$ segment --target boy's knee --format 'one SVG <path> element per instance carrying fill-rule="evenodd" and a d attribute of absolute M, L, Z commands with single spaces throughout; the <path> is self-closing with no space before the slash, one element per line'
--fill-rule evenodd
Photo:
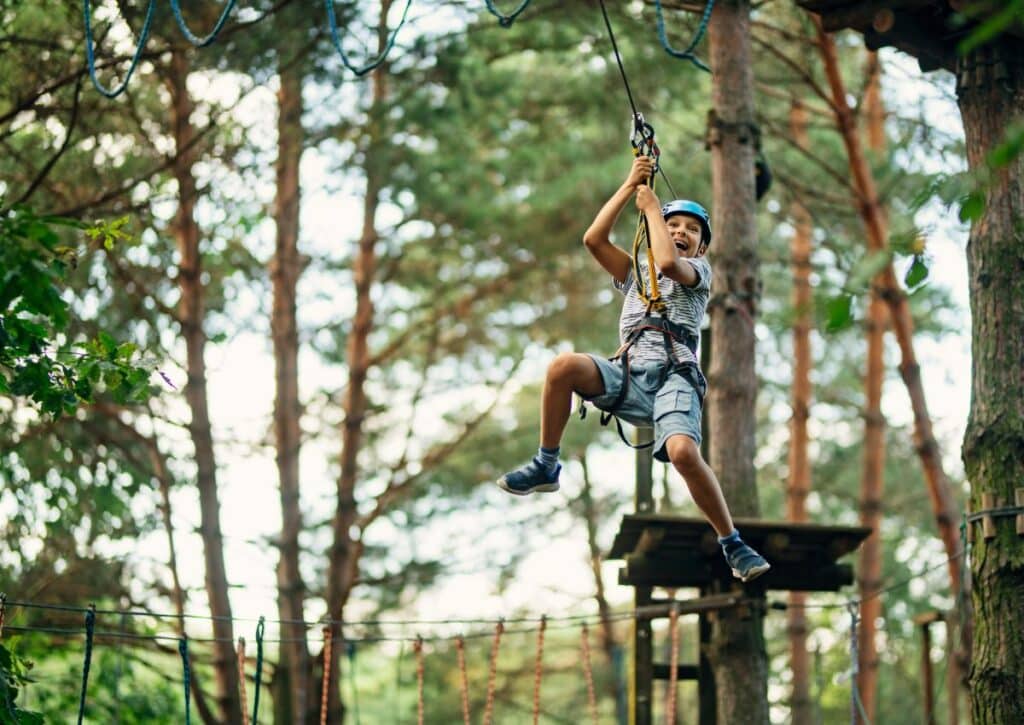
<path fill-rule="evenodd" d="M 553 359 L 549 365 L 548 372 L 548 377 L 554 379 L 567 381 L 571 381 L 576 377 L 579 367 L 579 363 L 577 359 L 577 354 L 569 352 L 561 352 Z"/>
<path fill-rule="evenodd" d="M 703 463 L 700 451 L 695 441 L 686 435 L 678 434 L 670 437 L 666 443 L 666 452 L 673 465 L 682 473 L 698 469 Z"/>

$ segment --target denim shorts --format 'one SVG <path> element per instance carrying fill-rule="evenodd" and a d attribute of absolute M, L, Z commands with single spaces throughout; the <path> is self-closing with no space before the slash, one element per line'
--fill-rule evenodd
<path fill-rule="evenodd" d="M 665 447 L 668 439 L 675 434 L 686 435 L 699 445 L 701 441 L 701 405 L 700 398 L 691 383 L 681 374 L 667 375 L 665 363 L 630 363 L 630 380 L 626 396 L 617 410 L 609 411 L 618 396 L 623 382 L 623 371 L 621 363 L 590 354 L 598 368 L 603 380 L 605 392 L 592 398 L 584 398 L 603 411 L 611 412 L 624 421 L 637 426 L 654 426 L 654 458 L 664 462 L 669 461 Z"/>

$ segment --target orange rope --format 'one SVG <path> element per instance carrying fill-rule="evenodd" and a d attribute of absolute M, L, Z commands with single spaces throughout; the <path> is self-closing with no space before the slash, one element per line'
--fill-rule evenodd
<path fill-rule="evenodd" d="M 458 663 L 460 674 L 460 686 L 464 725 L 471 725 L 468 691 L 468 680 L 464 648 L 465 644 L 463 638 L 460 634 L 455 641 L 458 658 Z"/>
<path fill-rule="evenodd" d="M 250 721 L 250 717 L 248 711 L 248 702 L 246 689 L 245 668 L 246 657 L 245 652 L 245 641 L 244 637 L 239 637 L 237 645 L 237 654 L 239 677 L 239 687 L 243 713 L 243 725 L 249 725 Z"/>
<path fill-rule="evenodd" d="M 544 638 L 546 626 L 546 615 L 542 615 L 538 632 L 536 661 L 535 665 L 534 684 L 533 721 L 534 725 L 538 725 L 540 710 L 540 697 L 542 670 L 542 663 L 544 643 Z"/>
<path fill-rule="evenodd" d="M 673 604 L 670 613 L 670 619 L 671 647 L 668 692 L 665 721 L 667 725 L 673 725 L 676 721 L 678 653 L 679 643 L 679 615 L 677 606 Z"/>
<path fill-rule="evenodd" d="M 323 653 L 323 670 L 321 700 L 320 725 L 326 725 L 328 714 L 328 702 L 331 660 L 332 658 L 332 644 L 333 634 L 330 626 L 323 626 L 323 633 L 324 640 Z"/>
<path fill-rule="evenodd" d="M 589 631 L 585 622 L 582 627 L 581 638 L 581 649 L 584 672 L 587 687 L 588 703 L 588 708 L 590 712 L 592 721 L 597 725 L 598 721 L 598 714 L 595 691 L 592 673 L 589 640 Z"/>
<path fill-rule="evenodd" d="M 503 622 L 499 621 L 496 625 L 491 652 L 486 702 L 483 720 L 483 725 L 490 725 L 493 711 L 496 683 L 497 667 L 497 662 L 501 636 L 504 630 Z"/>
<path fill-rule="evenodd" d="M 423 642 L 422 637 L 418 636 L 414 646 L 414 650 L 416 658 L 417 686 L 418 697 L 417 708 L 417 721 L 418 725 L 423 725 L 425 712 L 424 691 L 424 674 L 423 651 Z"/>

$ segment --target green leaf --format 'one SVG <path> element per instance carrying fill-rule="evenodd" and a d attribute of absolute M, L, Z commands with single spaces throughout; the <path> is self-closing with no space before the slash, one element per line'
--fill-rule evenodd
<path fill-rule="evenodd" d="M 985 199 L 983 193 L 979 191 L 973 191 L 964 198 L 959 214 L 960 221 L 965 222 L 977 222 L 981 217 L 985 208 Z"/>
<path fill-rule="evenodd" d="M 921 256 L 914 256 L 914 261 L 906 273 L 904 281 L 908 288 L 913 288 L 922 283 L 928 277 L 929 271 L 928 267 L 924 262 Z"/>
<path fill-rule="evenodd" d="M 827 317 L 826 330 L 830 332 L 836 332 L 849 326 L 853 322 L 852 313 L 852 306 L 853 296 L 844 294 L 829 300 L 826 307 L 827 313 Z"/>

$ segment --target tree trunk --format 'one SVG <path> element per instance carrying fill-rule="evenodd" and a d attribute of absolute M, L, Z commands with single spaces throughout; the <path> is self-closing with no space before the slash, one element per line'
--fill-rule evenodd
<path fill-rule="evenodd" d="M 760 291 L 759 268 L 756 243 L 754 169 L 755 141 L 749 0 L 720 0 L 714 7 L 709 28 L 714 124 L 711 130 L 713 205 L 716 214 L 715 239 L 710 249 L 714 269 L 712 302 L 709 306 L 712 322 L 709 406 L 711 435 L 710 464 L 717 473 L 732 512 L 739 516 L 757 517 L 759 510 L 754 461 L 757 381 L 754 354 L 754 323 Z M 718 722 L 753 725 L 769 722 L 767 695 L 767 659 L 762 631 L 763 619 L 756 609 L 753 615 L 743 620 L 732 609 L 719 615 L 714 625 L 709 655 L 715 678 Z"/>
<path fill-rule="evenodd" d="M 990 175 L 982 216 L 972 226 L 967 251 L 972 319 L 972 391 L 970 413 L 962 451 L 966 474 L 971 483 L 971 511 L 988 508 L 984 498 L 991 497 L 995 507 L 1023 504 L 1015 495 L 1024 484 L 1024 266 L 1024 154 L 998 169 L 988 169 L 989 155 L 1015 121 L 1020 122 L 1024 105 L 1024 59 L 1019 46 L 1005 37 L 959 60 L 957 90 L 965 129 L 969 167 L 977 173 Z M 1013 516 L 994 518 L 995 537 L 984 538 L 980 523 L 974 524 L 974 544 L 971 561 L 974 638 L 970 674 L 971 707 L 975 723 L 1024 723 L 1024 583 L 1024 537 L 1016 534 Z"/>
<path fill-rule="evenodd" d="M 901 354 L 900 374 L 908 391 L 913 412 L 915 449 L 920 457 L 933 512 L 947 555 L 951 589 L 956 594 L 960 588 L 960 547 L 957 527 L 958 517 L 950 483 L 943 470 L 938 444 L 934 436 L 913 344 L 913 323 L 905 295 L 900 288 L 890 263 L 875 280 L 879 294 L 889 307 L 890 320 Z M 871 251 L 883 251 L 887 248 L 886 225 L 879 197 L 856 130 L 853 111 L 848 104 L 846 92 L 840 73 L 835 45 L 830 36 L 826 34 L 817 15 L 810 14 L 818 35 L 819 47 L 824 63 L 839 127 L 847 153 L 861 214 L 866 227 L 868 246 Z"/>
<path fill-rule="evenodd" d="M 197 200 L 196 183 L 193 173 L 195 132 L 191 123 L 192 103 L 187 90 L 188 62 L 183 52 L 176 51 L 172 53 L 170 71 L 167 83 L 173 106 L 173 128 L 176 152 L 172 169 L 178 186 L 179 206 L 173 226 L 179 257 L 178 281 L 180 292 L 178 315 L 186 348 L 187 382 L 184 393 L 191 415 L 189 430 L 194 446 L 201 521 L 200 534 L 203 542 L 206 586 L 213 628 L 214 667 L 217 683 L 217 696 L 222 724 L 242 722 L 238 674 L 233 644 L 233 629 L 220 523 L 216 465 L 206 388 L 203 285 L 201 275 L 200 231 L 194 217 L 194 208 Z"/>
<path fill-rule="evenodd" d="M 357 516 L 355 493 L 358 474 L 358 457 L 363 441 L 363 424 L 369 406 L 365 387 L 370 359 L 368 339 L 374 323 L 374 309 L 371 294 L 377 263 L 375 245 L 378 240 L 375 217 L 386 172 L 381 152 L 387 139 L 383 136 L 381 126 L 385 113 L 387 66 L 386 62 L 371 73 L 372 99 L 366 128 L 364 161 L 366 180 L 362 228 L 353 264 L 353 278 L 356 295 L 356 309 L 346 351 L 349 373 L 343 406 L 342 441 L 339 476 L 336 484 L 337 506 L 332 522 L 332 543 L 328 560 L 327 603 L 334 643 L 328 667 L 333 674 L 328 689 L 328 723 L 342 723 L 345 710 L 340 697 L 340 657 L 344 641 L 340 625 L 345 605 L 358 576 L 359 561 L 363 550 L 362 542 L 353 531 Z M 387 15 L 392 2 L 383 0 L 378 28 L 378 53 L 382 53 L 387 41 Z"/>
<path fill-rule="evenodd" d="M 791 434 L 788 461 L 788 475 L 786 495 L 787 520 L 800 523 L 807 521 L 806 501 L 811 485 L 811 469 L 808 456 L 808 424 L 811 395 L 810 373 L 812 364 L 810 343 L 813 303 L 810 281 L 810 266 L 812 223 L 807 209 L 796 200 L 790 209 L 795 230 L 791 242 L 791 260 L 793 280 L 792 301 L 794 313 L 793 334 L 793 365 Z M 810 666 L 807 647 L 806 595 L 802 592 L 790 592 L 787 631 L 789 636 L 792 677 L 791 718 L 793 725 L 812 725 L 815 721 L 815 714 L 810 695 Z M 798 103 L 793 103 L 790 115 L 790 123 L 795 142 L 804 149 L 809 148 L 806 110 Z"/>
<path fill-rule="evenodd" d="M 271 326 L 275 363 L 275 384 L 274 428 L 282 519 L 277 570 L 278 608 L 283 642 L 280 648 L 280 660 L 275 671 L 275 711 L 283 715 L 280 721 L 301 724 L 315 712 L 311 689 L 312 669 L 303 622 L 306 588 L 301 576 L 299 535 L 303 528 L 300 500 L 299 456 L 301 447 L 301 408 L 298 385 L 298 337 L 296 313 L 296 293 L 301 264 L 298 249 L 300 197 L 299 170 L 304 141 L 301 66 L 282 45 L 278 50 L 278 152 L 276 164 L 276 198 L 275 202 L 276 246 L 270 272 L 273 291 Z M 281 37 L 287 37 L 286 28 L 281 28 Z M 286 16 L 277 15 L 278 23 Z"/>
<path fill-rule="evenodd" d="M 880 274 L 873 280 L 865 329 L 867 354 L 864 413 L 865 424 L 860 501 L 860 523 L 872 532 L 860 548 L 859 557 L 860 626 L 858 632 L 858 662 L 857 685 L 867 720 L 874 723 L 877 703 L 878 657 L 876 642 L 876 623 L 882 612 L 882 598 L 873 594 L 881 587 L 882 567 L 882 551 L 880 527 L 882 519 L 886 442 L 886 421 L 881 409 L 884 380 L 884 336 L 888 312 L 879 291 L 885 281 Z M 881 105 L 880 70 L 877 55 L 871 52 L 868 63 L 868 79 L 865 97 L 865 113 L 869 146 L 873 152 L 884 153 L 885 137 L 883 126 L 884 110 Z M 887 220 L 884 220 L 883 234 L 887 237 Z"/>

